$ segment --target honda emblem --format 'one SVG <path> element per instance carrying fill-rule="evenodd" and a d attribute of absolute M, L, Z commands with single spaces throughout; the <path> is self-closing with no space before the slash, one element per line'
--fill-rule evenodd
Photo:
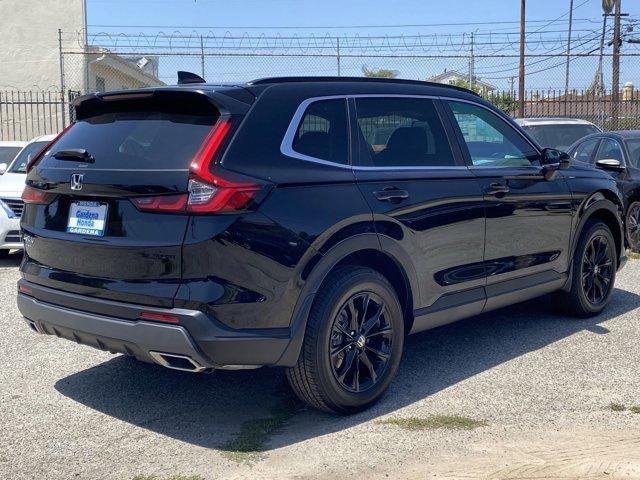
<path fill-rule="evenodd" d="M 75 173 L 71 175 L 71 179 L 70 186 L 71 190 L 82 190 L 83 174 L 77 173 Z"/>

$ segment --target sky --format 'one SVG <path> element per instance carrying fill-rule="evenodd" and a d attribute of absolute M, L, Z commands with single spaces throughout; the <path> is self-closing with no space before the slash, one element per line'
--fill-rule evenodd
<path fill-rule="evenodd" d="M 182 34 L 217 38 L 204 41 L 207 49 L 220 48 L 219 38 L 226 36 L 287 36 L 324 38 L 344 36 L 343 53 L 348 53 L 348 37 L 361 37 L 357 46 L 362 47 L 364 38 L 386 36 L 407 36 L 413 42 L 416 35 L 424 35 L 429 43 L 433 38 L 441 52 L 447 38 L 457 43 L 469 44 L 469 32 L 476 32 L 476 51 L 494 54 L 517 52 L 517 34 L 520 0 L 385 0 L 86 0 L 90 36 L 105 32 L 116 34 Z M 250 77 L 277 74 L 336 74 L 335 59 L 299 59 L 259 60 L 207 58 L 205 73 L 222 81 L 236 80 L 240 76 Z M 531 45 L 561 54 L 565 50 L 569 0 L 527 0 L 527 28 Z M 437 59 L 387 60 L 344 58 L 340 66 L 342 74 L 359 74 L 363 64 L 373 62 L 371 67 L 396 69 L 405 78 L 420 78 L 438 73 L 446 68 L 468 72 L 468 58 Z M 572 45 L 574 49 L 589 48 L 596 42 L 602 16 L 601 0 L 574 0 L 575 32 Z M 503 88 L 508 88 L 512 76 L 517 74 L 517 59 L 480 58 L 474 66 L 476 74 Z M 531 59 L 529 88 L 554 88 L 565 83 L 558 78 L 563 75 L 562 58 Z M 576 59 L 571 66 L 577 71 L 571 77 L 571 87 L 586 88 L 595 74 L 593 59 Z M 199 69 L 199 61 L 190 62 L 176 58 L 164 58 L 161 62 L 161 74 L 165 82 L 183 62 L 189 70 Z M 623 79 L 640 83 L 640 56 L 623 63 Z M 630 14 L 629 21 L 640 17 L 640 0 L 622 0 L 623 11 Z M 110 42 L 94 35 L 94 42 Z M 634 32 L 640 39 L 640 23 Z M 539 46 L 540 39 L 548 40 L 548 44 Z M 458 54 L 468 54 L 466 45 Z M 629 46 L 633 51 L 640 53 L 638 46 Z M 585 46 L 584 38 L 593 40 Z"/>
<path fill-rule="evenodd" d="M 259 27 L 259 31 L 276 31 L 264 27 L 294 27 L 293 31 L 311 29 L 323 32 L 329 27 L 372 25 L 413 25 L 417 24 L 519 21 L 519 0 L 448 0 L 444 1 L 424 0 L 313 0 L 88 0 L 88 24 L 93 25 L 158 25 L 212 27 L 242 30 L 246 27 Z M 556 18 L 569 10 L 569 0 L 527 0 L 528 20 L 542 20 Z M 601 0 L 574 0 L 575 5 L 574 16 L 582 18 L 598 18 L 601 14 Z M 640 15 L 640 3 L 636 0 L 623 0 L 623 10 L 633 15 Z M 424 33 L 430 31 L 425 27 L 402 27 L 393 30 L 405 33 Z M 330 31 L 348 33 L 374 29 L 354 28 L 344 29 L 338 28 Z M 455 26 L 456 31 L 464 30 L 462 26 Z"/>

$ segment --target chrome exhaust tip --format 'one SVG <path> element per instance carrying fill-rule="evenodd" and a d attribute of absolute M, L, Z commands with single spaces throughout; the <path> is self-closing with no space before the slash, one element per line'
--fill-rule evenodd
<path fill-rule="evenodd" d="M 164 352 L 150 351 L 149 354 L 156 363 L 170 369 L 195 373 L 203 372 L 206 368 L 190 357 L 185 355 L 165 353 Z"/>
<path fill-rule="evenodd" d="M 36 333 L 42 333 L 39 329 L 37 325 L 34 321 L 27 319 L 25 319 L 30 329 L 34 331 Z"/>

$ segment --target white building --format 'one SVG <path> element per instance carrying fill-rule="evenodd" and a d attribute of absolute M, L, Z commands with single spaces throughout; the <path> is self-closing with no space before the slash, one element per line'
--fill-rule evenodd
<path fill-rule="evenodd" d="M 460 81 L 469 83 L 469 76 L 454 70 L 446 70 L 442 73 L 428 78 L 427 81 L 445 84 L 453 84 Z M 477 77 L 473 77 L 473 86 L 479 88 L 481 94 L 484 95 L 498 88 L 493 85 L 481 80 Z"/>

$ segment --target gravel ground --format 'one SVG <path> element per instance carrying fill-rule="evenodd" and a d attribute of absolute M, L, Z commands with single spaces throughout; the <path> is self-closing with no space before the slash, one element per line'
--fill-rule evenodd
<path fill-rule="evenodd" d="M 0 479 L 131 479 L 137 475 L 157 475 L 160 480 L 177 474 L 199 478 L 551 478 L 640 478 L 640 413 L 632 413 L 628 408 L 640 405 L 639 354 L 640 261 L 630 262 L 619 275 L 612 305 L 595 319 L 578 320 L 554 316 L 547 297 L 409 337 L 399 375 L 382 401 L 369 411 L 347 418 L 334 417 L 300 407 L 286 387 L 282 373 L 276 369 L 196 375 L 171 371 L 29 331 L 15 305 L 18 256 L 0 262 L 0 330 Z M 439 414 L 464 416 L 487 423 L 476 430 L 442 430 L 410 431 L 378 421 L 391 418 L 426 417 Z M 628 407 L 624 412 L 613 412 L 612 402 Z"/>

